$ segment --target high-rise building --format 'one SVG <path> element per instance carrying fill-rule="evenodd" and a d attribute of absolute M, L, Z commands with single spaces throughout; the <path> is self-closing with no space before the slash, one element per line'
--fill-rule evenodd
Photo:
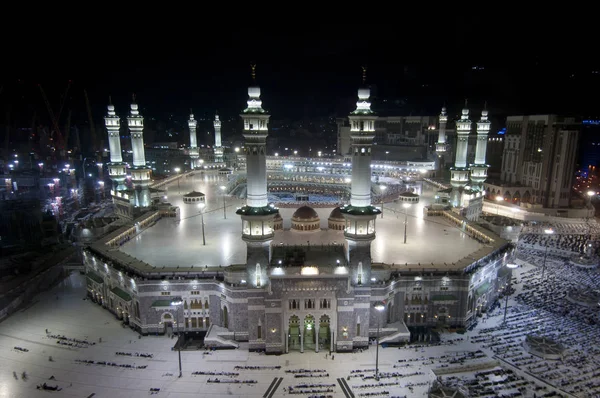
<path fill-rule="evenodd" d="M 521 185 L 520 189 L 507 191 L 511 196 L 504 199 L 516 203 L 522 202 L 540 205 L 549 208 L 569 207 L 570 202 L 572 182 L 573 182 L 581 123 L 573 118 L 554 115 L 531 115 L 529 116 L 511 116 L 507 118 L 507 122 L 501 179 L 503 183 L 511 185 Z"/>

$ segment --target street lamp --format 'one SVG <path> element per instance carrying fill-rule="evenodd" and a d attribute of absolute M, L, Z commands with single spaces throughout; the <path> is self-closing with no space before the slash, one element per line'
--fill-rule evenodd
<path fill-rule="evenodd" d="M 498 203 L 496 206 L 497 210 L 497 215 L 499 214 L 499 202 L 504 200 L 504 197 L 500 195 L 499 195 L 495 197 L 495 199 Z"/>
<path fill-rule="evenodd" d="M 220 186 L 220 188 L 222 190 L 223 194 L 223 209 L 224 219 L 226 219 L 226 194 L 225 196 L 226 187 L 227 186 L 224 185 Z"/>
<path fill-rule="evenodd" d="M 205 206 L 205 203 L 202 202 L 198 204 L 198 206 L 200 213 L 201 217 L 202 231 L 203 245 L 206 245 L 205 234 L 204 222 L 203 215 L 203 210 Z"/>
<path fill-rule="evenodd" d="M 178 319 L 179 307 L 184 303 L 180 300 L 177 301 L 173 301 L 172 300 L 171 305 L 176 307 L 176 313 L 177 333 L 178 337 L 177 344 L 178 349 L 179 369 L 179 377 L 182 377 L 181 353 L 181 346 L 179 328 L 179 317 Z"/>
<path fill-rule="evenodd" d="M 180 190 L 180 177 L 177 178 L 178 186 L 178 191 L 179 195 L 181 193 Z M 178 175 L 180 171 L 180 169 L 181 168 L 178 167 L 174 168 L 174 170 Z"/>
<path fill-rule="evenodd" d="M 407 212 L 408 208 L 412 205 L 409 203 L 403 203 L 404 210 L 405 214 L 404 227 L 404 244 L 406 244 L 407 240 Z"/>
<path fill-rule="evenodd" d="M 506 265 L 511 271 L 509 278 L 508 287 L 506 291 L 505 292 L 505 301 L 504 316 L 503 323 L 506 324 L 507 309 L 508 301 L 508 300 L 510 293 L 512 281 L 512 269 L 518 268 L 518 264 L 510 263 Z"/>
<path fill-rule="evenodd" d="M 379 381 L 378 355 L 379 340 L 380 334 L 380 314 L 385 308 L 385 303 L 381 301 L 379 301 L 374 303 L 373 308 L 378 312 L 377 315 L 377 326 L 376 347 L 376 361 L 375 376 L 375 380 Z"/>
<path fill-rule="evenodd" d="M 546 263 L 547 254 L 549 246 L 547 242 L 546 245 L 543 263 L 542 274 L 541 279 L 543 280 L 544 278 Z M 550 227 L 549 229 L 545 229 L 544 232 L 545 234 L 550 235 L 554 233 L 554 232 Z"/>
<path fill-rule="evenodd" d="M 384 197 L 385 191 L 387 187 L 388 186 L 382 185 L 379 186 L 379 187 L 382 193 L 381 204 L 381 218 L 383 218 L 384 204 Z"/>

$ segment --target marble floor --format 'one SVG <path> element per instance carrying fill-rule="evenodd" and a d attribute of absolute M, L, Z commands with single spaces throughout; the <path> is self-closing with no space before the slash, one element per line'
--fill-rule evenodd
<path fill-rule="evenodd" d="M 284 390 L 302 383 L 334 385 L 331 397 L 345 397 L 338 379 L 345 379 L 355 395 L 386 390 L 393 396 L 424 397 L 432 377 L 431 369 L 441 365 L 436 358 L 482 349 L 467 338 L 477 335 L 479 327 L 490 327 L 503 321 L 500 310 L 474 330 L 462 335 L 451 333 L 442 334 L 443 345 L 426 347 L 392 348 L 379 347 L 379 369 L 382 374 L 394 372 L 402 374 L 381 379 L 382 386 L 366 387 L 376 382 L 371 378 L 352 377 L 352 371 L 357 370 L 372 378 L 376 354 L 374 346 L 359 353 L 335 354 L 334 359 L 325 352 L 292 352 L 286 355 L 274 356 L 248 352 L 243 343 L 239 349 L 215 351 L 206 356 L 203 352 L 181 352 L 183 377 L 178 378 L 178 353 L 170 349 L 176 340 L 163 336 L 149 336 L 141 337 L 129 328 L 124 328 L 113 315 L 85 298 L 85 277 L 75 272 L 50 291 L 40 294 L 27 306 L 0 323 L 0 398 L 24 398 L 47 397 L 49 393 L 63 397 L 128 398 L 149 396 L 151 387 L 160 389 L 156 396 L 173 398 L 234 396 L 241 397 L 263 397 L 276 379 L 282 379 L 271 396 L 276 397 L 287 395 Z M 96 343 L 85 348 L 74 348 L 57 344 L 57 340 L 46 336 L 45 328 L 52 334 Z M 296 378 L 287 371 L 297 369 L 323 370 L 327 377 Z M 105 361 L 147 367 L 143 369 L 123 368 L 103 365 L 79 363 L 75 360 Z M 214 376 L 192 376 L 194 371 L 239 372 L 239 376 L 232 377 Z M 255 380 L 256 384 L 207 383 L 216 377 L 220 379 Z M 280 369 L 234 370 L 235 366 L 280 366 Z M 56 393 L 35 389 L 44 382 L 63 389 Z M 119 356 L 115 352 L 144 353 L 152 354 L 153 358 Z M 493 353 L 483 348 L 489 362 Z M 28 377 L 23 381 L 20 374 L 25 371 Z M 14 347 L 25 348 L 27 352 L 18 351 Z M 533 390 L 524 395 L 532 398 Z"/>
<path fill-rule="evenodd" d="M 163 219 L 122 246 L 120 250 L 132 256 L 156 266 L 214 266 L 246 263 L 246 245 L 241 238 L 241 218 L 234 212 L 244 204 L 243 200 L 225 197 L 225 215 L 223 211 L 223 196 L 218 188 L 226 182 L 224 177 L 213 175 L 202 175 L 198 173 L 166 186 L 168 201 L 181 208 L 181 221 Z M 376 219 L 376 238 L 371 247 L 373 261 L 391 264 L 455 262 L 479 249 L 481 244 L 472 239 L 441 217 L 427 218 L 423 216 L 423 208 L 433 200 L 436 191 L 425 183 L 420 202 L 407 210 L 407 243 L 403 244 L 405 213 L 400 203 L 385 203 L 383 215 Z M 305 244 L 309 241 L 314 244 L 344 243 L 343 232 L 337 231 L 297 232 L 276 232 L 274 243 L 284 242 L 288 244 Z M 205 237 L 206 245 L 203 245 L 201 217 L 196 206 L 183 204 L 181 196 L 193 190 L 204 192 L 207 198 L 207 205 L 204 211 Z M 279 210 L 284 222 L 284 229 L 290 228 L 292 215 L 295 209 L 283 208 Z M 332 208 L 315 208 L 320 218 L 322 228 L 327 228 L 327 220 Z"/>

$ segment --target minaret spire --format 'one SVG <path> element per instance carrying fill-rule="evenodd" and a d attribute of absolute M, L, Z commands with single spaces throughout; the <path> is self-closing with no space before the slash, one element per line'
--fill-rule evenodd
<path fill-rule="evenodd" d="M 451 170 L 451 184 L 454 189 L 453 192 L 453 206 L 460 206 L 460 194 L 459 189 L 467 185 L 469 180 L 469 170 L 467 166 L 467 161 L 468 139 L 471 128 L 471 122 L 468 117 L 469 114 L 468 103 L 465 98 L 465 106 L 462 110 L 462 115 L 460 120 L 456 121 L 456 127 L 457 137 L 455 161 L 454 167 Z"/>
<path fill-rule="evenodd" d="M 242 239 L 247 243 L 247 261 L 246 265 L 247 279 L 251 286 L 259 288 L 267 284 L 269 267 L 271 258 L 271 248 L 270 244 L 274 236 L 273 220 L 278 211 L 277 207 L 268 205 L 266 163 L 266 141 L 268 134 L 268 123 L 270 116 L 263 108 L 258 85 L 254 84 L 248 88 L 248 96 L 247 107 L 240 115 L 243 120 L 244 126 L 243 135 L 245 139 L 245 145 L 247 184 L 246 205 L 235 212 L 242 217 Z M 220 121 L 217 116 L 214 124 L 218 123 L 220 136 Z M 255 65 L 252 65 L 253 80 L 255 77 Z M 256 338 L 251 336 L 251 340 Z"/>
<path fill-rule="evenodd" d="M 109 104 L 107 108 L 107 115 L 104 119 L 106 128 L 108 133 L 108 137 L 110 154 L 110 163 L 108 164 L 109 174 L 113 183 L 113 189 L 116 191 L 121 191 L 125 189 L 124 183 L 126 176 L 126 167 L 122 159 L 122 155 L 120 137 L 120 119 L 116 114 L 114 105 L 112 103 L 110 95 L 109 97 Z"/>
<path fill-rule="evenodd" d="M 197 122 L 194 118 L 193 110 L 190 108 L 190 117 L 188 121 L 188 125 L 190 134 L 190 144 L 189 153 L 191 165 L 192 169 L 196 168 L 199 156 L 199 152 L 197 146 L 197 136 L 196 134 Z"/>
<path fill-rule="evenodd" d="M 256 64 L 253 63 L 249 66 L 251 66 L 251 75 L 252 81 L 255 85 L 256 83 Z"/>
<path fill-rule="evenodd" d="M 144 118 L 140 115 L 138 105 L 135 101 L 135 95 L 133 95 L 133 102 L 130 106 L 130 115 L 127 119 L 129 129 L 131 134 L 133 158 L 133 168 L 131 169 L 132 181 L 136 190 L 135 205 L 139 207 L 149 207 L 150 201 L 148 186 L 150 182 L 151 170 L 146 166 L 144 140 L 143 138 Z"/>
<path fill-rule="evenodd" d="M 490 129 L 491 123 L 488 119 L 487 101 L 481 114 L 481 118 L 477 123 L 477 136 L 475 160 L 474 164 L 471 167 L 471 178 L 472 184 L 475 189 L 483 190 L 483 184 L 487 177 L 488 166 L 486 163 L 486 157 L 488 134 Z"/>
<path fill-rule="evenodd" d="M 375 122 L 377 117 L 371 109 L 370 96 L 370 89 L 363 86 L 358 91 L 357 109 L 349 114 L 352 160 L 351 189 L 350 204 L 345 206 L 340 209 L 346 221 L 346 228 L 344 232 L 344 236 L 348 243 L 348 262 L 352 269 L 351 274 L 352 284 L 356 286 L 370 283 L 371 256 L 370 249 L 371 242 L 375 237 L 375 219 L 382 211 L 371 205 L 371 167 L 372 147 L 375 136 Z"/>
<path fill-rule="evenodd" d="M 436 151 L 441 158 L 446 151 L 446 132 L 447 116 L 445 103 L 441 110 L 439 117 L 439 132 L 438 141 L 436 144 Z"/>
<path fill-rule="evenodd" d="M 223 149 L 221 145 L 221 122 L 217 113 L 216 112 L 214 123 L 213 123 L 215 131 L 215 137 L 214 154 L 216 163 L 221 163 L 223 160 Z"/>
<path fill-rule="evenodd" d="M 365 85 L 366 83 L 366 78 L 367 68 L 368 67 L 364 66 L 362 68 L 362 84 Z"/>

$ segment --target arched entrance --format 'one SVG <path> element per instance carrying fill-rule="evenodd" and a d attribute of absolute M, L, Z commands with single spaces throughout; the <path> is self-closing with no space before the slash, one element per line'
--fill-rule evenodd
<path fill-rule="evenodd" d="M 319 346 L 325 349 L 330 349 L 331 340 L 330 335 L 331 337 L 330 326 L 330 317 L 327 315 L 321 315 L 319 322 L 319 329 L 318 334 L 319 342 Z"/>
<path fill-rule="evenodd" d="M 304 318 L 303 327 L 303 332 L 304 336 L 303 341 L 304 345 L 304 349 L 310 349 L 314 350 L 316 342 L 315 323 L 315 319 L 313 315 L 308 315 Z"/>
<path fill-rule="evenodd" d="M 228 311 L 227 306 L 224 306 L 222 312 L 223 326 L 224 328 L 228 328 Z"/>
<path fill-rule="evenodd" d="M 293 315 L 289 318 L 288 333 L 288 349 L 291 351 L 300 351 L 301 348 L 300 323 L 298 316 Z"/>
<path fill-rule="evenodd" d="M 171 335 L 173 332 L 173 320 L 171 315 L 167 313 L 163 315 L 163 324 L 164 328 L 163 332 L 168 335 Z"/>

